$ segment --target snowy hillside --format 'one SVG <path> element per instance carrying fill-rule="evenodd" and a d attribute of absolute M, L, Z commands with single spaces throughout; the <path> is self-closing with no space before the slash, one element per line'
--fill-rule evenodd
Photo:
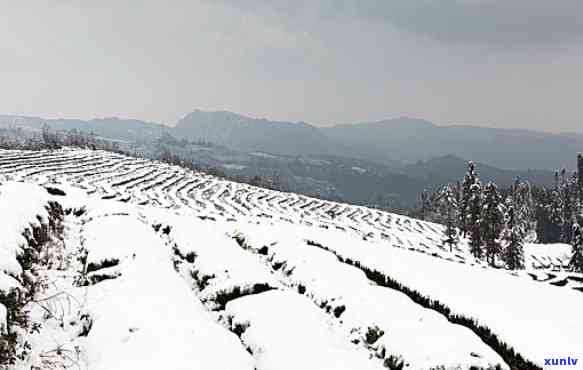
<path fill-rule="evenodd" d="M 157 162 L 99 151 L 65 149 L 41 152 L 0 151 L 0 352 L 0 361 L 13 362 L 7 369 L 260 369 L 542 369 L 547 358 L 581 359 L 571 368 L 583 368 L 583 276 L 564 271 L 569 255 L 568 245 L 527 245 L 525 252 L 527 270 L 512 271 L 490 268 L 472 257 L 464 240 L 453 252 L 442 246 L 442 226 L 367 208 L 337 203 L 230 182 Z"/>

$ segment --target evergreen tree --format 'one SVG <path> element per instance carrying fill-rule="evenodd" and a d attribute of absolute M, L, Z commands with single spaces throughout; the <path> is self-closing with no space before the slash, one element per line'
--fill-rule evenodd
<path fill-rule="evenodd" d="M 573 271 L 583 272 L 583 231 L 578 222 L 573 223 L 573 229 L 571 241 L 572 249 L 572 257 L 570 262 L 570 266 Z"/>
<path fill-rule="evenodd" d="M 60 147 L 60 142 L 59 135 L 56 133 L 51 132 L 51 131 L 49 127 L 45 122 L 42 127 L 42 140 L 45 146 L 46 147 L 50 149 L 59 149 Z"/>
<path fill-rule="evenodd" d="M 578 153 L 577 160 L 577 167 L 578 183 L 579 203 L 583 202 L 583 153 Z"/>
<path fill-rule="evenodd" d="M 536 229 L 537 241 L 541 243 L 552 243 L 560 241 L 560 228 L 555 220 L 556 220 L 556 213 L 553 209 L 554 191 L 553 189 L 547 189 L 543 187 L 533 187 L 533 200 L 535 208 Z"/>
<path fill-rule="evenodd" d="M 515 224 L 518 225 L 524 234 L 523 239 L 529 242 L 535 242 L 537 238 L 536 231 L 537 225 L 535 209 L 535 204 L 532 196 L 531 185 L 527 182 L 521 182 L 519 178 L 517 178 L 514 185 L 511 190 L 511 200 L 514 210 Z"/>
<path fill-rule="evenodd" d="M 562 218 L 563 214 L 562 207 L 562 203 L 558 188 L 555 190 L 553 190 L 550 196 L 550 202 L 548 216 L 549 214 L 549 220 L 552 225 L 555 225 L 558 230 L 558 236 L 557 241 L 561 240 L 562 234 L 562 228 L 563 222 Z"/>
<path fill-rule="evenodd" d="M 550 194 L 550 199 L 547 207 L 548 209 L 549 222 L 552 225 L 555 232 L 554 234 L 556 241 L 560 241 L 562 238 L 563 213 L 562 200 L 560 193 L 560 183 L 559 172 L 555 171 L 555 177 L 554 188 Z"/>
<path fill-rule="evenodd" d="M 555 173 L 555 190 L 553 193 L 553 198 L 551 206 L 551 214 L 552 220 L 560 229 L 560 241 L 566 243 L 570 242 L 572 226 L 572 219 L 573 213 L 571 191 L 572 186 L 571 185 L 564 168 L 560 173 Z"/>
<path fill-rule="evenodd" d="M 506 215 L 506 220 L 504 229 L 502 233 L 502 237 L 504 244 L 504 248 L 502 254 L 502 259 L 509 269 L 524 268 L 523 243 L 523 235 L 524 233 L 521 229 L 520 225 L 516 224 L 514 207 L 510 204 Z"/>
<path fill-rule="evenodd" d="M 583 217 L 583 154 L 578 152 L 577 161 L 577 188 L 576 211 L 576 217 Z"/>
<path fill-rule="evenodd" d="M 420 197 L 421 207 L 421 214 L 420 216 L 421 220 L 427 220 L 428 213 L 431 207 L 429 194 L 427 190 L 423 190 Z"/>
<path fill-rule="evenodd" d="M 470 192 L 467 228 L 470 235 L 470 245 L 471 253 L 477 258 L 481 258 L 483 254 L 482 247 L 481 223 L 482 223 L 481 217 L 482 199 L 482 189 L 479 180 L 470 187 Z"/>
<path fill-rule="evenodd" d="M 470 213 L 472 193 L 472 186 L 478 182 L 479 182 L 478 176 L 476 172 L 475 165 L 472 161 L 468 161 L 468 170 L 464 178 L 463 182 L 461 186 L 461 193 L 460 197 L 461 203 L 459 209 L 459 227 L 463 235 L 466 236 L 470 225 L 468 224 L 470 217 Z"/>
<path fill-rule="evenodd" d="M 542 186 L 531 186 L 528 182 L 524 182 L 517 178 L 513 185 L 506 189 L 499 190 L 504 207 L 512 206 L 514 215 L 513 223 L 518 227 L 514 232 L 520 232 L 523 243 L 532 242 L 554 243 L 559 242 L 570 243 L 572 235 L 572 225 L 576 221 L 583 226 L 583 154 L 577 154 L 577 172 L 570 174 L 565 170 L 555 172 L 555 185 L 551 188 L 546 188 Z M 472 188 L 476 184 L 481 187 L 474 163 L 468 161 L 468 170 L 463 180 L 450 187 L 457 202 L 457 226 L 459 230 L 459 235 L 468 238 L 475 254 L 480 255 L 477 242 L 484 238 L 486 249 L 493 236 L 488 236 L 489 222 L 477 217 L 475 212 L 480 201 L 479 192 Z M 429 199 L 426 204 L 427 194 L 422 194 L 422 211 L 424 219 L 443 224 L 448 224 L 447 215 L 441 202 L 443 190 L 430 194 Z M 480 236 L 475 228 L 476 223 L 482 224 Z M 485 194 L 480 198 L 485 202 Z M 491 252 L 487 257 L 490 263 Z M 482 217 L 487 210 L 482 210 Z"/>
<path fill-rule="evenodd" d="M 458 208 L 458 201 L 455 192 L 451 185 L 447 185 L 442 191 L 440 195 L 441 213 L 445 216 L 445 220 L 444 241 L 443 239 L 444 244 L 448 245 L 451 253 L 453 251 L 453 247 L 458 244 L 459 238 L 457 228 L 456 228 Z"/>
<path fill-rule="evenodd" d="M 561 173 L 559 191 L 559 195 L 561 199 L 562 212 L 561 219 L 562 232 L 561 235 L 561 241 L 565 243 L 570 243 L 571 239 L 574 213 L 576 209 L 574 202 L 574 180 L 575 176 L 569 178 L 564 168 Z"/>
<path fill-rule="evenodd" d="M 501 198 L 497 186 L 493 183 L 488 183 L 485 189 L 483 203 L 481 219 L 481 236 L 485 245 L 485 249 L 486 259 L 491 266 L 494 266 L 496 258 L 501 253 L 500 236 L 504 223 L 504 217 L 503 206 L 501 203 Z"/>

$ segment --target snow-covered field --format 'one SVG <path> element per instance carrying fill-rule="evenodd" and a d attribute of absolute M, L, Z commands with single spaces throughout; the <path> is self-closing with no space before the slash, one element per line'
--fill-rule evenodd
<path fill-rule="evenodd" d="M 66 149 L 42 152 L 0 151 L 0 291 L 19 289 L 31 293 L 24 309 L 29 312 L 29 329 L 17 329 L 19 343 L 30 345 L 9 369 L 279 369 L 544 369 L 545 359 L 566 357 L 581 359 L 573 368 L 583 368 L 583 276 L 564 271 L 570 253 L 567 245 L 527 245 L 525 251 L 527 270 L 516 271 L 490 268 L 471 257 L 465 240 L 452 252 L 442 246 L 442 226 L 359 206 L 337 203 L 235 183 L 165 164 L 101 151 Z M 9 333 L 10 318 L 4 305 L 0 304 L 0 333 Z M 32 265 L 21 257 L 27 248 L 39 256 Z M 53 220 L 58 209 L 62 207 L 58 222 Z"/>

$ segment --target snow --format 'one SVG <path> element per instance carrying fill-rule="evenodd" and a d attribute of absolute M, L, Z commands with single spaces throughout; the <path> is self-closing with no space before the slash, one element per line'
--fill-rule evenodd
<path fill-rule="evenodd" d="M 20 288 L 22 284 L 15 278 L 24 273 L 16 257 L 21 253 L 20 247 L 28 243 L 22 234 L 26 230 L 30 230 L 30 225 L 40 225 L 39 216 L 41 220 L 48 220 L 48 215 L 45 208 L 50 198 L 46 190 L 36 185 L 8 181 L 0 184 L 0 292 L 6 293 L 14 288 Z M 0 303 L 0 333 L 5 332 L 8 325 L 6 307 Z"/>
<path fill-rule="evenodd" d="M 525 266 L 535 268 L 563 267 L 570 260 L 571 256 L 572 247 L 567 244 L 558 243 L 552 244 L 542 244 L 526 243 L 524 246 Z"/>
<path fill-rule="evenodd" d="M 498 354 L 469 329 L 449 322 L 443 315 L 421 306 L 397 290 L 375 285 L 360 269 L 339 261 L 334 254 L 347 257 L 451 308 L 453 313 L 477 320 L 529 360 L 542 365 L 547 356 L 583 357 L 583 323 L 579 318 L 583 303 L 581 276 L 562 270 L 571 252 L 568 245 L 525 245 L 526 270 L 514 271 L 492 269 L 471 257 L 465 240 L 452 252 L 442 246 L 442 226 L 376 210 L 230 182 L 172 166 L 100 151 L 66 149 L 50 152 L 0 151 L 0 176 L 26 182 L 3 181 L 0 187 L 0 290 L 19 286 L 21 268 L 15 260 L 23 230 L 47 215 L 44 205 L 54 199 L 71 211 L 65 221 L 63 267 L 39 271 L 51 283 L 41 297 L 67 293 L 45 303 L 65 313 L 47 318 L 40 306 L 31 305 L 31 320 L 42 324 L 41 333 L 27 337 L 33 347 L 31 357 L 14 369 L 29 369 L 58 345 L 78 353 L 80 366 L 91 369 L 364 369 L 383 368 L 383 361 L 391 357 L 402 359 L 412 369 L 485 367 L 496 364 L 508 369 Z M 384 332 L 375 342 L 366 343 L 366 332 L 373 326 Z M 41 185 L 63 189 L 65 196 L 52 196 Z M 94 271 L 84 274 L 83 254 Z M 152 225 L 170 226 L 168 235 Z M 5 324 L 5 313 L 0 305 L 0 325 Z M 307 241 L 319 243 L 330 251 L 311 245 Z M 82 328 L 91 329 L 81 337 Z"/>
<path fill-rule="evenodd" d="M 250 255 L 241 250 L 232 238 L 220 232 L 220 226 L 210 227 L 209 223 L 196 219 L 191 219 L 183 217 L 173 217 L 171 235 L 175 245 L 184 257 L 193 252 L 195 254 L 191 272 L 195 274 L 198 280 L 204 283 L 201 294 L 203 301 L 207 302 L 216 300 L 219 295 L 233 294 L 236 289 L 241 294 L 250 293 L 258 286 L 266 288 L 277 288 L 279 284 L 266 268 Z"/>
<path fill-rule="evenodd" d="M 244 331 L 241 336 L 242 340 L 256 356 L 256 369 L 263 370 L 332 369 L 338 370 L 361 369 L 382 369 L 381 363 L 370 361 L 365 353 L 355 350 L 342 341 L 341 337 L 335 334 L 326 323 L 326 316 L 306 298 L 293 293 L 276 290 L 241 298 L 228 303 L 226 309 L 226 314 L 230 321 L 232 328 L 241 327 Z"/>
<path fill-rule="evenodd" d="M 7 316 L 7 310 L 5 306 L 1 304 L 0 305 L 0 335 L 6 333 L 7 325 L 8 325 L 7 322 L 8 317 Z M 1 274 L 0 277 L 2 276 Z"/>
<path fill-rule="evenodd" d="M 248 166 L 236 164 L 224 164 L 221 166 L 227 169 L 234 170 L 242 170 L 246 168 Z"/>
<path fill-rule="evenodd" d="M 0 187 L 0 236 L 0 270 L 13 276 L 17 276 L 21 274 L 22 270 L 16 259 L 16 255 L 20 253 L 20 246 L 27 244 L 26 240 L 22 234 L 25 230 L 30 228 L 30 225 L 39 225 L 38 215 L 46 221 L 48 217 L 45 207 L 51 198 L 45 189 L 36 185 L 9 181 L 4 183 Z M 6 289 L 0 284 L 0 289 Z"/>
<path fill-rule="evenodd" d="M 583 296 L 580 292 L 531 281 L 500 271 L 440 260 L 425 255 L 413 254 L 403 250 L 367 244 L 354 239 L 348 244 L 345 237 L 323 235 L 317 240 L 341 255 L 357 261 L 371 269 L 381 271 L 398 282 L 446 305 L 456 313 L 477 319 L 479 323 L 487 326 L 503 340 L 529 359 L 542 365 L 545 359 L 551 354 L 569 353 L 583 356 L 583 335 L 583 323 L 578 317 L 583 304 Z M 531 334 L 536 330 L 536 340 Z"/>
<path fill-rule="evenodd" d="M 9 275 L 4 273 L 0 273 L 0 291 L 8 292 L 10 290 L 14 288 L 21 287 L 21 286 L 20 282 L 13 277 Z M 14 261 L 10 261 L 12 265 L 13 264 L 15 265 L 18 263 Z M 4 261 L 2 262 L 6 264 L 6 260 L 2 260 Z M 20 265 L 18 265 L 18 268 L 20 268 Z"/>
<path fill-rule="evenodd" d="M 276 159 L 281 158 L 278 156 L 263 152 L 251 152 L 250 155 L 272 159 Z"/>
<path fill-rule="evenodd" d="M 36 228 L 47 228 L 49 223 L 49 214 L 47 210 L 50 201 L 55 199 L 49 195 L 46 189 L 37 185 L 3 180 L 0 184 L 0 293 L 7 294 L 11 289 L 16 289 L 22 299 L 27 296 L 21 295 L 28 293 L 28 285 L 24 286 L 23 282 L 37 282 L 36 286 L 42 286 L 41 281 L 28 270 L 24 271 L 17 258 L 24 252 L 21 248 L 30 246 L 24 235 L 37 236 L 33 233 Z M 0 334 L 6 333 L 9 327 L 11 332 L 19 335 L 25 331 L 9 320 L 7 308 L 0 301 Z M 41 258 L 49 258 L 52 254 L 52 250 L 41 251 Z M 59 248 L 56 244 L 50 243 L 52 249 Z M 21 346 L 23 342 L 20 337 L 17 337 Z M 30 307 L 24 307 L 26 313 Z"/>
<path fill-rule="evenodd" d="M 87 363 L 95 370 L 127 369 L 131 368 L 154 369 L 170 368 L 175 369 L 253 369 L 252 359 L 244 350 L 236 336 L 214 322 L 207 314 L 200 301 L 196 300 L 183 280 L 172 270 L 169 252 L 156 236 L 150 227 L 131 217 L 110 217 L 91 222 L 86 230 L 87 240 L 92 240 L 94 246 L 101 245 L 106 252 L 99 252 L 102 258 L 132 257 L 127 261 L 121 277 L 101 282 L 88 290 L 88 309 L 94 317 L 94 322 L 86 343 Z M 116 235 L 118 240 L 109 236 Z"/>
<path fill-rule="evenodd" d="M 140 252 L 144 250 L 139 240 L 141 234 L 144 230 L 144 224 L 126 221 L 131 218 L 127 216 L 111 216 L 98 218 L 90 222 L 85 226 L 84 239 L 82 242 L 83 247 L 87 249 L 88 253 L 87 258 L 87 265 L 91 264 L 100 265 L 102 262 L 116 260 L 122 263 L 130 259 L 135 259 Z M 111 225 L 117 223 L 125 226 L 124 229 L 115 228 L 112 230 Z M 127 239 L 120 240 L 120 233 L 113 232 L 118 229 Z M 132 241 L 132 236 L 136 238 L 136 241 Z M 151 230 L 147 231 L 151 234 Z"/>
<path fill-rule="evenodd" d="M 273 233 L 270 239 L 263 235 L 263 243 L 249 246 L 257 250 L 268 244 L 267 259 L 274 265 L 279 265 L 283 275 L 287 276 L 294 287 L 303 287 L 308 295 L 319 305 L 329 305 L 334 312 L 339 308 L 343 309 L 340 316 L 348 332 L 365 333 L 368 328 L 380 328 L 385 334 L 374 344 L 377 350 L 396 357 L 405 359 L 405 363 L 416 369 L 427 369 L 441 365 L 449 368 L 478 366 L 483 367 L 499 365 L 503 368 L 507 368 L 503 360 L 468 329 L 457 325 L 452 325 L 441 315 L 419 306 L 404 294 L 394 290 L 373 285 L 361 270 L 339 262 L 332 253 L 310 246 L 304 241 L 281 229 L 264 226 L 264 232 L 271 229 Z"/>

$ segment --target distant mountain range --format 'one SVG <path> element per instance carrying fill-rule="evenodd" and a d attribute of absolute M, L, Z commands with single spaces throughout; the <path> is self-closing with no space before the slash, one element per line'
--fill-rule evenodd
<path fill-rule="evenodd" d="M 134 142 L 143 142 L 155 140 L 170 128 L 161 124 L 132 119 L 108 118 L 102 118 L 89 120 L 67 119 L 46 119 L 38 117 L 0 115 L 0 128 L 26 128 L 40 131 L 45 124 L 55 130 L 71 130 L 76 129 L 88 133 L 92 132 L 102 137 L 118 140 Z"/>
<path fill-rule="evenodd" d="M 184 117 L 173 127 L 145 121 L 113 118 L 87 120 L 59 119 L 44 119 L 36 117 L 0 116 L 0 128 L 16 128 L 40 131 L 45 124 L 56 130 L 75 129 L 123 142 L 127 149 L 141 151 L 150 156 L 155 156 L 161 145 L 170 148 L 184 158 L 206 165 L 221 168 L 229 174 L 250 176 L 278 174 L 291 190 L 311 194 L 317 193 L 327 197 L 368 205 L 391 204 L 398 208 L 412 207 L 422 189 L 431 189 L 463 178 L 468 158 L 477 162 L 480 176 L 484 182 L 493 181 L 502 186 L 510 185 L 517 176 L 539 185 L 551 185 L 553 178 L 552 169 L 574 167 L 576 153 L 583 150 L 583 135 L 551 134 L 525 130 L 494 129 L 464 126 L 441 127 L 424 120 L 403 118 L 375 122 L 319 128 L 303 122 L 295 123 L 252 118 L 226 111 L 210 112 L 196 110 Z"/>
<path fill-rule="evenodd" d="M 194 140 L 202 139 L 244 151 L 258 150 L 285 155 L 333 155 L 368 160 L 393 167 L 450 155 L 471 159 L 500 168 L 517 170 L 536 169 L 554 170 L 560 168 L 574 166 L 576 153 L 583 150 L 583 134 L 553 134 L 527 130 L 486 128 L 466 126 L 437 126 L 427 121 L 409 118 L 399 118 L 370 123 L 362 123 L 321 128 L 304 123 L 279 122 L 251 118 L 228 112 L 205 112 L 196 110 L 178 122 L 172 134 Z"/>
<path fill-rule="evenodd" d="M 467 126 L 437 126 L 427 121 L 408 118 L 399 118 L 377 122 L 335 126 L 322 130 L 325 134 L 352 149 L 351 155 L 381 162 L 386 159 L 397 160 L 410 163 L 419 160 L 428 160 L 435 157 L 450 155 L 470 159 L 500 168 L 521 170 L 530 169 L 542 169 L 553 170 L 565 167 L 574 167 L 577 152 L 583 151 L 583 134 L 553 134 L 527 130 L 486 128 Z"/>
<path fill-rule="evenodd" d="M 86 131 L 92 131 L 102 136 L 131 141 L 146 141 L 159 136 L 165 131 L 178 138 L 184 138 L 194 141 L 207 141 L 241 151 L 261 151 L 275 154 L 296 156 L 313 155 L 330 155 L 367 160 L 391 167 L 403 167 L 416 162 L 451 155 L 484 163 L 498 168 L 515 170 L 538 169 L 554 170 L 565 167 L 573 168 L 576 153 L 583 150 L 583 134 L 553 134 L 527 130 L 486 128 L 467 126 L 437 126 L 427 121 L 409 118 L 399 118 L 369 123 L 350 124 L 321 128 L 303 122 L 295 123 L 253 118 L 225 111 L 211 112 L 196 110 L 182 118 L 174 127 L 144 121 L 113 118 L 96 119 L 87 121 L 58 119 L 50 120 L 34 117 L 0 116 L 0 127 L 8 125 L 26 126 L 38 129 L 45 123 L 56 129 L 68 129 L 75 128 Z"/>
<path fill-rule="evenodd" d="M 197 110 L 182 118 L 171 131 L 172 135 L 180 138 L 184 137 L 193 141 L 203 140 L 226 146 L 233 149 L 245 151 L 260 151 L 284 155 L 309 155 L 314 154 L 341 155 L 335 141 L 324 134 L 321 129 L 303 122 L 296 123 L 275 121 L 251 118 L 234 113 L 221 111 L 217 112 L 206 112 Z"/>
<path fill-rule="evenodd" d="M 462 180 L 467 170 L 467 160 L 451 155 L 441 157 L 437 157 L 427 161 L 421 161 L 403 168 L 402 172 L 413 178 L 424 180 L 425 183 L 437 186 L 450 182 L 455 179 Z M 514 183 L 517 177 L 537 185 L 552 186 L 554 177 L 552 172 L 547 170 L 508 170 L 498 168 L 477 162 L 476 165 L 480 179 L 483 183 L 494 182 L 500 186 L 507 187 Z"/>

